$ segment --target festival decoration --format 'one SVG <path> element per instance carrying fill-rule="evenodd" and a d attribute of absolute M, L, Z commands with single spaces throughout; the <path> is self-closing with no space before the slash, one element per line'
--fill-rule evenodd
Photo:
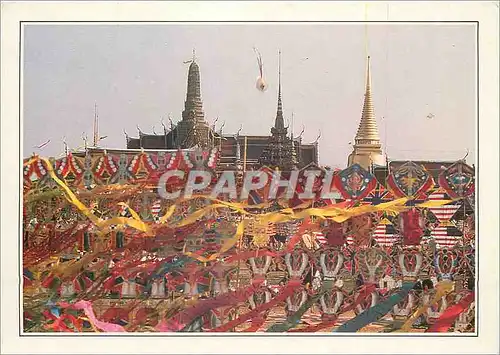
<path fill-rule="evenodd" d="M 113 152 L 75 153 L 54 161 L 35 156 L 24 161 L 23 172 L 23 285 L 24 331 L 93 332 L 200 332 L 307 332 L 322 331 L 355 332 L 369 325 L 386 332 L 374 323 L 382 317 L 393 322 L 390 329 L 402 332 L 412 331 L 413 327 L 425 327 L 428 332 L 473 331 L 474 313 L 473 293 L 475 272 L 474 217 L 468 195 L 450 194 L 450 187 L 435 186 L 431 192 L 427 173 L 414 164 L 406 165 L 407 171 L 392 172 L 397 189 L 388 181 L 390 192 L 365 171 L 355 167 L 338 173 L 340 199 L 326 203 L 321 200 L 320 173 L 313 190 L 314 198 L 288 203 L 279 192 L 276 199 L 268 199 L 269 184 L 259 188 L 260 199 L 249 198 L 240 202 L 214 198 L 202 191 L 199 195 L 167 201 L 154 192 L 161 174 L 172 169 L 203 169 L 215 174 L 217 152 L 198 149 L 174 152 L 119 154 Z M 421 184 L 403 185 L 404 176 L 423 177 Z M 182 186 L 182 179 L 170 179 L 166 187 L 176 190 Z M 444 225 L 449 233 L 444 240 L 438 233 Z M 318 317 L 315 322 L 304 321 L 311 313 Z M 448 244 L 452 227 L 459 231 Z M 277 323 L 275 314 L 285 317 Z M 434 277 L 437 286 L 428 286 Z M 263 169 L 270 177 L 274 171 Z"/>
<path fill-rule="evenodd" d="M 391 173 L 387 179 L 387 185 L 395 196 L 396 197 L 413 197 L 422 198 L 424 195 L 434 184 L 433 178 L 423 167 L 411 162 L 407 162 Z"/>
<path fill-rule="evenodd" d="M 450 166 L 439 175 L 439 185 L 452 197 L 457 198 L 465 197 L 471 195 L 474 191 L 474 169 L 466 164 L 464 161 L 458 161 Z"/>
<path fill-rule="evenodd" d="M 334 178 L 334 183 L 344 199 L 353 199 L 357 200 L 362 199 L 370 193 L 374 189 L 377 184 L 377 182 L 374 176 L 357 164 L 354 164 L 338 173 Z"/>

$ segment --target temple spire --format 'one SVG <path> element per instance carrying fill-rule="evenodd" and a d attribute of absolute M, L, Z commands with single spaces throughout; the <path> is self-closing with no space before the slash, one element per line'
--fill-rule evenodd
<path fill-rule="evenodd" d="M 366 86 L 361 120 L 355 137 L 356 144 L 368 141 L 379 144 L 380 143 L 380 139 L 375 116 L 371 88 L 370 60 L 370 56 L 368 56 L 367 59 Z"/>
<path fill-rule="evenodd" d="M 275 120 L 275 128 L 279 129 L 283 129 L 285 128 L 284 124 L 283 111 L 282 105 L 281 86 L 281 51 L 279 51 L 278 76 L 278 95 L 277 112 Z"/>
<path fill-rule="evenodd" d="M 369 169 L 374 165 L 382 165 L 386 162 L 383 157 L 377 124 L 374 112 L 374 108 L 371 88 L 370 59 L 370 55 L 367 58 L 366 83 L 362 113 L 360 123 L 355 138 L 355 143 L 353 147 L 353 151 L 348 158 L 348 165 L 359 164 L 365 169 Z"/>
<path fill-rule="evenodd" d="M 193 119 L 199 121 L 203 121 L 204 117 L 203 106 L 201 96 L 201 89 L 200 70 L 196 60 L 195 54 L 195 50 L 193 48 L 193 57 L 188 72 L 187 91 L 184 112 L 183 110 L 182 116 L 183 120 Z"/>
<path fill-rule="evenodd" d="M 283 113 L 281 90 L 281 51 L 279 51 L 278 82 L 278 99 L 277 112 L 274 125 L 271 129 L 271 134 L 267 145 L 264 149 L 259 159 L 259 163 L 266 166 L 285 170 L 292 169 L 297 165 L 297 153 L 295 148 L 295 144 L 293 140 L 293 126 L 292 128 L 291 137 L 288 136 L 288 127 L 285 127 Z"/>
<path fill-rule="evenodd" d="M 211 128 L 205 118 L 201 94 L 201 90 L 200 69 L 198 65 L 195 51 L 193 48 L 193 59 L 184 63 L 190 63 L 188 72 L 186 97 L 184 109 L 182 113 L 182 119 L 177 125 L 175 131 L 176 139 L 181 148 L 191 148 L 196 146 L 204 149 L 213 147 L 213 133 Z"/>

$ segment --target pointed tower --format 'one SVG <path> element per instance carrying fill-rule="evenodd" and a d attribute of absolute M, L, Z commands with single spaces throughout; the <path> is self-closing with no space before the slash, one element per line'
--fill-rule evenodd
<path fill-rule="evenodd" d="M 213 146 L 213 133 L 208 123 L 205 119 L 201 94 L 201 90 L 200 69 L 193 50 L 193 57 L 188 71 L 187 86 L 187 91 L 184 109 L 182 113 L 182 119 L 177 126 L 178 132 L 178 143 L 181 148 L 190 148 L 196 146 L 204 148 L 209 148 Z"/>
<path fill-rule="evenodd" d="M 278 85 L 278 90 L 277 111 L 274 125 L 271 129 L 271 135 L 269 138 L 267 146 L 265 147 L 259 160 L 259 164 L 283 170 L 288 170 L 297 165 L 295 150 L 291 148 L 293 145 L 293 141 L 287 136 L 288 129 L 284 123 L 281 87 L 281 52 L 279 52 Z"/>
<path fill-rule="evenodd" d="M 357 163 L 367 170 L 374 164 L 377 165 L 385 165 L 385 161 L 383 156 L 380 139 L 374 112 L 373 101 L 371 89 L 370 58 L 368 55 L 367 63 L 366 86 L 361 120 L 355 137 L 355 143 L 353 147 L 353 152 L 349 155 L 348 162 L 349 166 Z"/>
<path fill-rule="evenodd" d="M 187 88 L 186 100 L 185 101 L 184 110 L 182 113 L 182 120 L 192 120 L 204 122 L 204 117 L 203 106 L 201 96 L 201 89 L 200 72 L 199 65 L 197 64 L 195 56 L 193 54 L 193 58 L 189 67 L 188 73 Z"/>

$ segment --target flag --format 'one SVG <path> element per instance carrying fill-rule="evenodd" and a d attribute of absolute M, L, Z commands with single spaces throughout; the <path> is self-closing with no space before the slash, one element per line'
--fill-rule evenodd
<path fill-rule="evenodd" d="M 382 185 L 379 182 L 374 189 L 364 198 L 363 202 L 367 202 L 372 205 L 376 205 L 389 201 L 394 200 L 394 196 L 391 192 L 391 191 L 387 189 Z"/>
<path fill-rule="evenodd" d="M 383 218 L 379 223 L 376 228 L 373 234 L 373 237 L 377 243 L 379 245 L 383 247 L 388 247 L 392 246 L 399 237 L 396 232 L 394 226 L 387 218 Z"/>
<path fill-rule="evenodd" d="M 457 244 L 462 238 L 462 234 L 455 225 L 451 222 L 442 222 L 436 227 L 431 231 L 430 235 L 435 241 L 439 249 L 440 248 L 450 248 Z"/>
<path fill-rule="evenodd" d="M 433 207 L 429 207 L 428 210 L 431 211 L 440 222 L 445 222 L 450 220 L 458 210 L 460 207 L 460 205 L 454 204 L 448 204 L 446 205 L 437 206 Z M 429 201 L 446 200 L 450 198 L 443 192 L 441 190 L 437 190 L 427 197 Z"/>

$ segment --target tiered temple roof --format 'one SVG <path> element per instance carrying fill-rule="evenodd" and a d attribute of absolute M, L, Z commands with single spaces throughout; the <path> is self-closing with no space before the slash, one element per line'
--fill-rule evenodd
<path fill-rule="evenodd" d="M 199 65 L 193 56 L 188 72 L 186 98 L 181 120 L 176 124 L 170 122 L 170 129 L 164 128 L 163 134 L 147 134 L 139 131 L 139 137 L 133 139 L 127 135 L 127 149 L 144 149 L 157 150 L 188 149 L 196 146 L 205 149 L 216 148 L 220 150 L 220 169 L 237 169 L 243 167 L 243 159 L 245 169 L 256 169 L 263 165 L 288 169 L 294 166 L 305 166 L 311 163 L 318 164 L 318 142 L 311 144 L 303 144 L 301 138 L 288 137 L 288 129 L 284 123 L 281 93 L 281 81 L 279 85 L 277 112 L 274 125 L 271 129 L 271 136 L 263 135 L 233 135 L 223 134 L 222 129 L 217 131 L 207 123 L 203 109 L 203 104 L 201 96 L 200 73 Z"/>

